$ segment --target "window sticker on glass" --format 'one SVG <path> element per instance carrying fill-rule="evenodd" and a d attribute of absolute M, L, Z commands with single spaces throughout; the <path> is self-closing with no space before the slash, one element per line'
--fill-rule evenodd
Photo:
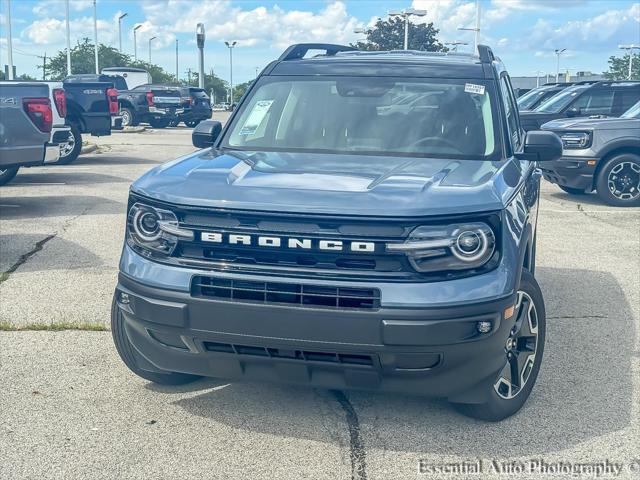
<path fill-rule="evenodd" d="M 485 86 L 483 85 L 478 85 L 474 84 L 466 83 L 464 89 L 465 93 L 472 93 L 482 95 L 484 95 L 485 91 Z"/>
<path fill-rule="evenodd" d="M 240 131 L 237 133 L 240 135 L 253 135 L 257 130 L 264 119 L 270 108 L 273 103 L 273 100 L 263 100 L 256 103 L 244 124 Z"/>

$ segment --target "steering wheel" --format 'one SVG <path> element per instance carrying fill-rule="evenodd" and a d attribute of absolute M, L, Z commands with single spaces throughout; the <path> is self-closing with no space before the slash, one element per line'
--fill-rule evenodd
<path fill-rule="evenodd" d="M 461 151 L 456 144 L 449 140 L 445 138 L 441 137 L 430 136 L 428 137 L 424 137 L 418 140 L 411 144 L 411 148 L 425 143 L 431 143 L 440 144 L 451 148 L 461 153 Z"/>

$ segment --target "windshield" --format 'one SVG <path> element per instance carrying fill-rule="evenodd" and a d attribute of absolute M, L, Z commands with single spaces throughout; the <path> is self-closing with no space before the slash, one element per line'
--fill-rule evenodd
<path fill-rule="evenodd" d="M 590 87 L 586 85 L 584 86 L 579 86 L 567 88 L 544 102 L 534 110 L 538 112 L 551 113 L 559 113 L 575 99 L 581 92 Z"/>
<path fill-rule="evenodd" d="M 620 116 L 622 117 L 620 118 L 627 118 L 640 119 L 640 101 L 639 101 L 628 110 Z"/>
<path fill-rule="evenodd" d="M 241 109 L 222 143 L 223 147 L 254 151 L 304 151 L 320 153 L 335 153 L 485 159 L 496 155 L 498 151 L 497 128 L 494 128 L 494 92 L 492 83 L 475 80 L 434 80 L 367 77 L 263 77 Z"/>
<path fill-rule="evenodd" d="M 541 99 L 550 94 L 549 89 L 535 89 L 528 92 L 522 96 L 517 99 L 518 110 L 529 110 L 535 106 Z"/>

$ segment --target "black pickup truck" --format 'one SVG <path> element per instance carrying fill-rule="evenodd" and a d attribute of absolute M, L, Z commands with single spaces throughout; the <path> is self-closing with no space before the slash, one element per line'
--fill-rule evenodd
<path fill-rule="evenodd" d="M 118 92 L 112 79 L 106 76 L 86 74 L 80 75 L 71 75 L 65 78 L 63 83 L 67 101 L 67 111 L 66 122 L 71 128 L 68 148 L 61 148 L 61 157 L 57 164 L 68 164 L 74 161 L 80 153 L 82 142 L 81 134 L 89 134 L 93 136 L 106 136 L 111 134 L 112 127 L 117 129 L 122 127 L 122 120 L 118 115 Z"/>
<path fill-rule="evenodd" d="M 185 112 L 182 104 L 181 91 L 176 87 L 159 85 L 145 84 L 130 90 L 119 92 L 118 100 L 123 126 L 135 126 L 142 122 L 148 123 L 155 128 L 164 128 L 179 121 L 179 116 Z"/>

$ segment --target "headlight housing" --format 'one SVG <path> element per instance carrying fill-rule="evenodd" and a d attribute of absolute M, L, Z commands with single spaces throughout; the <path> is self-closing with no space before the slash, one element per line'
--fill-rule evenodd
<path fill-rule="evenodd" d="M 568 149 L 583 149 L 588 148 L 591 144 L 591 137 L 590 133 L 586 132 L 567 132 L 559 134 L 562 141 L 563 148 Z"/>
<path fill-rule="evenodd" d="M 127 240 L 129 244 L 140 249 L 144 254 L 160 253 L 168 256 L 174 251 L 180 238 L 193 240 L 193 231 L 181 229 L 176 216 L 173 212 L 140 203 L 136 203 L 129 209 L 127 225 Z"/>
<path fill-rule="evenodd" d="M 404 252 L 412 266 L 417 272 L 426 273 L 469 270 L 477 269 L 487 264 L 491 259 L 496 257 L 497 244 L 495 231 L 485 222 L 473 222 L 444 225 L 420 226 L 413 230 L 405 243 L 393 243 L 387 244 L 387 252 Z"/>

